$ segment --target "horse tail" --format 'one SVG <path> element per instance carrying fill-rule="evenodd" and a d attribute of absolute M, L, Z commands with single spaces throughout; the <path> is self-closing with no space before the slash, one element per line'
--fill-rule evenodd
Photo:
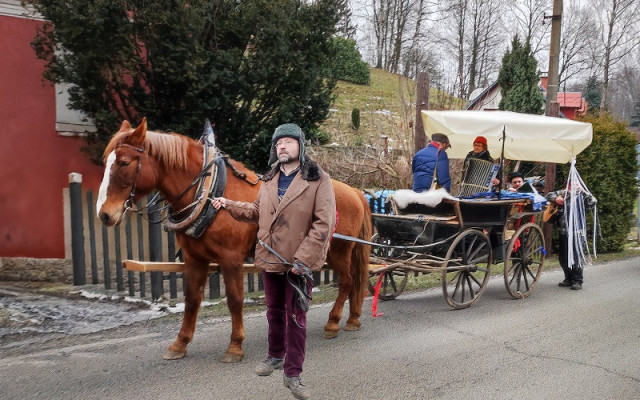
<path fill-rule="evenodd" d="M 360 303 L 364 296 L 368 286 L 369 272 L 369 266 L 370 246 L 360 243 L 356 243 L 352 252 L 352 256 L 351 263 L 356 272 L 354 275 L 354 295 L 356 292 L 358 297 L 356 300 Z M 362 221 L 359 234 L 359 238 L 368 241 L 372 238 L 372 219 L 370 207 L 364 195 L 359 190 L 353 189 L 357 191 L 364 210 L 364 217 Z"/>

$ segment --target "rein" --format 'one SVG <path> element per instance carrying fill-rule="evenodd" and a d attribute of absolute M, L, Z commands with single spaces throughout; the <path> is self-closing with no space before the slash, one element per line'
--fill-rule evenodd
<path fill-rule="evenodd" d="M 141 169 L 141 158 L 142 154 L 148 155 L 147 154 L 144 149 L 145 148 L 136 147 L 126 143 L 119 143 L 115 148 L 123 146 L 129 147 L 135 150 L 141 154 L 137 158 L 137 168 L 129 195 L 127 199 L 124 203 L 125 213 L 130 210 L 135 212 L 137 211 L 132 208 L 133 204 L 133 198 L 135 197 L 135 193 L 137 184 L 137 180 Z"/>

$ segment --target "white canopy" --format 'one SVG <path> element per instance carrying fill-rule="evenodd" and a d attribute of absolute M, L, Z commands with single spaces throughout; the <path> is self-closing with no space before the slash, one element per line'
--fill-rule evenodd
<path fill-rule="evenodd" d="M 484 136 L 487 140 L 490 153 L 494 158 L 498 158 L 502 151 L 503 128 L 505 132 L 504 154 L 505 158 L 513 160 L 566 163 L 591 144 L 592 138 L 592 124 L 565 119 L 506 111 L 439 111 L 423 110 L 422 114 L 425 132 L 430 138 L 433 133 L 443 133 L 448 136 L 452 147 L 447 152 L 449 158 L 463 158 L 472 150 L 475 137 Z"/>

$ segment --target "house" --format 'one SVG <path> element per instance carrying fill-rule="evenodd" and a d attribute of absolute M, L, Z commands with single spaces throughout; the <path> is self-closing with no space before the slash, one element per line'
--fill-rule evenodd
<path fill-rule="evenodd" d="M 496 81 L 489 86 L 483 89 L 478 89 L 471 94 L 469 102 L 467 106 L 467 110 L 498 110 L 501 97 L 500 87 Z M 560 116 L 566 118 L 574 120 L 579 116 L 585 114 L 587 109 L 587 105 L 586 101 L 580 92 L 557 92 L 557 101 L 560 107 Z M 546 102 L 546 96 L 548 84 L 548 76 L 544 73 L 540 79 L 540 88 Z"/>
<path fill-rule="evenodd" d="M 66 89 L 43 79 L 45 63 L 37 58 L 30 44 L 34 40 L 36 29 L 44 23 L 43 19 L 33 15 L 17 0 L 0 0 L 0 97 L 0 198 L 0 258 L 12 257 L 49 258 L 71 258 L 65 255 L 65 202 L 63 192 L 69 185 L 69 174 L 73 172 L 83 175 L 83 189 L 92 189 L 96 195 L 103 173 L 103 167 L 94 165 L 80 148 L 84 145 L 83 133 L 92 128 L 78 113 L 66 109 Z"/>

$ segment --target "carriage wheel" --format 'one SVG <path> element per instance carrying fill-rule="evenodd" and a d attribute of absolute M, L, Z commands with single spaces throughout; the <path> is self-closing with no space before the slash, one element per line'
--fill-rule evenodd
<path fill-rule="evenodd" d="M 394 298 L 401 294 L 405 287 L 408 279 L 408 275 L 404 270 L 398 269 L 382 272 L 382 277 L 378 274 L 370 276 L 368 286 L 370 294 L 374 296 L 375 292 L 374 288 L 380 278 L 382 281 L 378 298 L 383 301 L 396 299 Z M 391 248 L 371 246 L 373 255 L 383 258 L 392 258 L 397 251 Z M 370 240 L 375 243 L 389 245 L 393 244 L 390 238 L 380 237 L 376 232 Z"/>
<path fill-rule="evenodd" d="M 519 228 L 512 237 L 507 248 L 504 263 L 504 278 L 507 291 L 515 298 L 527 298 L 532 292 L 540 278 L 543 269 L 544 259 L 544 237 L 541 229 L 536 223 L 527 223 Z"/>
<path fill-rule="evenodd" d="M 467 229 L 455 238 L 447 253 L 442 274 L 442 284 L 444 296 L 448 304 L 457 309 L 467 308 L 484 292 L 489 280 L 492 261 L 492 251 L 489 238 L 482 232 L 476 229 Z"/>

